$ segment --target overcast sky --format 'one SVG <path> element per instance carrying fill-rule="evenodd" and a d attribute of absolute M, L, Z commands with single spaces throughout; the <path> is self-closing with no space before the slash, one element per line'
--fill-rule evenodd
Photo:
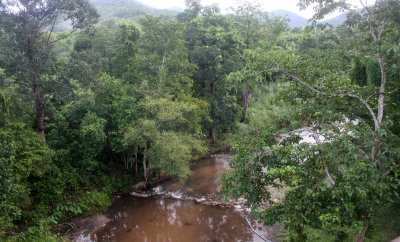
<path fill-rule="evenodd" d="M 297 14 L 306 18 L 310 18 L 313 14 L 312 7 L 306 10 L 300 11 L 297 5 L 297 0 L 259 0 L 258 2 L 262 5 L 265 11 L 271 11 L 279 9 L 283 9 L 291 11 Z M 185 8 L 185 0 L 138 0 L 143 3 L 152 7 L 161 9 L 166 8 L 176 7 Z M 202 0 L 202 5 L 208 5 L 214 3 L 218 4 L 223 12 L 227 12 L 225 10 L 237 2 L 234 0 Z M 348 0 L 352 4 L 356 4 L 354 5 L 360 6 L 359 0 Z M 367 4 L 373 4 L 376 0 L 369 0 Z M 329 17 L 333 17 L 341 13 L 337 13 L 329 16 Z"/>

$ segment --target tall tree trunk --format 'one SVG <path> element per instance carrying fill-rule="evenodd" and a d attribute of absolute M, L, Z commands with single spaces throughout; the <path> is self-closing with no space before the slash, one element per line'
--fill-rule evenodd
<path fill-rule="evenodd" d="M 353 241 L 358 242 L 363 242 L 365 238 L 365 234 L 367 230 L 367 227 L 365 227 L 363 231 L 361 232 L 363 233 L 358 234 L 355 236 L 355 240 Z"/>
<path fill-rule="evenodd" d="M 147 141 L 145 141 L 144 151 L 143 160 L 144 173 L 145 183 L 147 184 L 148 173 L 147 172 L 147 163 L 146 165 L 147 159 Z"/>
<path fill-rule="evenodd" d="M 151 161 L 148 157 L 147 159 L 148 169 L 148 174 L 147 172 L 148 176 L 151 174 Z"/>
<path fill-rule="evenodd" d="M 139 147 L 135 146 L 135 178 L 139 177 L 138 176 L 138 148 Z"/>
<path fill-rule="evenodd" d="M 215 81 L 212 81 L 210 85 L 211 91 L 211 98 L 213 102 L 215 99 Z"/>
<path fill-rule="evenodd" d="M 213 145 L 216 141 L 216 128 L 215 107 L 214 109 L 215 103 L 215 81 L 212 81 L 210 85 L 211 89 L 211 97 L 212 101 L 211 106 L 211 113 L 212 123 L 210 133 L 211 142 Z"/>
<path fill-rule="evenodd" d="M 210 133 L 211 139 L 211 143 L 213 143 L 213 145 L 216 141 L 216 128 L 215 119 L 213 118 L 211 129 Z"/>
<path fill-rule="evenodd" d="M 206 97 L 207 91 L 206 78 L 204 78 L 204 74 L 205 70 L 204 66 L 201 66 L 202 71 L 201 72 L 201 95 L 202 97 Z"/>
<path fill-rule="evenodd" d="M 109 127 L 107 127 L 107 137 L 108 137 L 107 141 L 108 145 L 107 144 L 108 148 L 109 162 L 110 165 L 114 164 L 113 163 L 112 154 L 111 139 L 111 131 Z"/>
<path fill-rule="evenodd" d="M 160 67 L 159 68 L 159 81 L 160 83 L 164 83 L 164 81 L 161 77 L 160 75 L 161 75 L 164 68 L 164 67 L 166 60 L 166 51 L 165 51 L 162 59 L 162 63 Z"/>
<path fill-rule="evenodd" d="M 353 241 L 358 242 L 363 242 L 365 237 L 365 235 L 363 232 L 362 234 L 358 234 L 355 236 L 355 240 Z"/>
<path fill-rule="evenodd" d="M 244 106 L 243 113 L 241 121 L 241 123 L 244 123 L 246 121 L 247 115 L 247 111 L 250 101 L 252 97 L 252 89 L 251 91 L 248 87 L 247 89 L 243 91 L 244 99 Z"/>
<path fill-rule="evenodd" d="M 35 98 L 36 116 L 36 121 L 38 133 L 42 136 L 45 137 L 44 127 L 43 120 L 43 109 L 40 102 L 40 92 L 39 88 L 37 84 L 35 84 L 34 87 Z"/>
<path fill-rule="evenodd" d="M 206 84 L 204 80 L 201 81 L 201 88 L 202 86 L 201 91 L 202 89 L 201 93 L 201 96 L 204 97 L 206 96 Z"/>

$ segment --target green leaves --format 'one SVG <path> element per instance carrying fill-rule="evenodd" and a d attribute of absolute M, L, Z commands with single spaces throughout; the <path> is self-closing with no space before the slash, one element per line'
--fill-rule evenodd
<path fill-rule="evenodd" d="M 176 176 L 183 179 L 190 174 L 189 164 L 189 160 L 192 159 L 205 152 L 205 148 L 201 136 L 201 130 L 199 124 L 201 117 L 200 107 L 195 103 L 184 101 L 172 100 L 171 96 L 166 95 L 162 96 L 153 93 L 145 97 L 139 104 L 143 111 L 135 122 L 129 125 L 123 133 L 123 143 L 126 148 L 138 146 L 142 148 L 146 145 L 150 145 L 149 154 L 149 158 L 153 169 L 156 169 L 168 175 Z"/>
<path fill-rule="evenodd" d="M 167 132 L 162 132 L 155 138 L 150 150 L 149 151 L 150 158 L 154 167 L 159 169 L 164 172 L 168 175 L 173 175 L 179 178 L 186 178 L 190 173 L 189 165 L 189 161 L 192 156 L 191 151 L 191 147 L 190 143 L 185 143 L 188 135 L 183 133 L 177 133 L 169 131 L 165 131 Z"/>
<path fill-rule="evenodd" d="M 44 139 L 29 127 L 22 123 L 13 122 L 4 126 L 0 125 L 0 215 L 0 238 L 10 229 L 12 229 L 14 223 L 19 220 L 23 212 L 30 205 L 30 197 L 31 180 L 43 176 L 48 169 L 51 163 L 51 159 L 54 153 L 46 144 Z"/>
<path fill-rule="evenodd" d="M 242 88 L 245 80 L 262 80 L 267 75 L 286 84 L 277 87 L 269 85 L 250 107 L 248 124 L 241 124 L 233 140 L 233 149 L 237 152 L 231 166 L 235 169 L 225 174 L 223 190 L 226 196 L 245 197 L 254 208 L 252 213 L 267 223 L 283 222 L 288 229 L 297 235 L 296 240 L 307 238 L 305 226 L 322 229 L 351 227 L 361 233 L 364 228 L 372 226 L 370 221 L 385 207 L 390 206 L 393 200 L 398 199 L 398 183 L 397 168 L 388 160 L 396 160 L 398 156 L 395 146 L 398 142 L 398 132 L 387 126 L 374 130 L 374 121 L 368 106 L 375 110 L 378 105 L 377 86 L 381 86 L 380 67 L 375 56 L 377 51 L 383 51 L 381 44 L 372 43 L 367 47 L 362 47 L 361 42 L 369 42 L 367 29 L 358 30 L 358 35 L 352 36 L 359 45 L 362 56 L 353 60 L 353 67 L 349 79 L 349 62 L 346 44 L 339 41 L 346 36 L 334 29 L 317 29 L 304 34 L 301 42 L 297 43 L 298 50 L 291 48 L 276 50 L 272 48 L 268 51 L 254 50 L 245 52 L 246 65 L 241 72 L 232 73 L 229 80 L 236 85 L 236 89 Z M 320 18 L 334 9 L 346 7 L 345 2 L 307 1 L 300 1 L 304 7 L 312 3 L 320 4 L 315 19 Z M 274 204 L 272 187 L 285 187 L 284 198 Z M 310 139 L 323 136 L 322 142 L 307 143 L 304 133 L 309 133 Z M 378 143 L 383 145 L 373 159 L 370 155 Z M 270 209 L 260 205 L 268 203 L 273 205 Z M 364 101 L 352 97 L 361 97 Z M 392 116 L 393 112 L 385 111 Z"/>
<path fill-rule="evenodd" d="M 100 118 L 94 113 L 88 112 L 84 117 L 81 124 L 81 134 L 83 143 L 84 151 L 83 158 L 86 165 L 86 169 L 92 171 L 98 168 L 98 164 L 97 160 L 99 155 L 103 151 L 107 137 L 105 131 L 106 120 Z"/>

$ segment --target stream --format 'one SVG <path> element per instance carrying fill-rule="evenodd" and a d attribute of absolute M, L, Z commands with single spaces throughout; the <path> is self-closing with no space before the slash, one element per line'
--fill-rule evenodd
<path fill-rule="evenodd" d="M 228 168 L 228 163 L 232 156 L 228 154 L 218 154 L 209 156 L 198 161 L 192 167 L 192 174 L 185 182 L 173 181 L 168 181 L 152 189 L 152 196 L 146 197 L 139 197 L 132 195 L 124 195 L 116 199 L 111 206 L 104 214 L 86 218 L 84 225 L 87 229 L 82 231 L 76 239 L 77 242 L 86 241 L 181 241 L 264 241 L 252 230 L 243 217 L 249 213 L 239 205 L 227 208 L 202 204 L 198 198 L 214 201 L 219 201 L 221 184 L 217 180 L 221 173 Z M 253 221 L 252 223 L 257 233 L 270 240 L 275 241 L 279 230 L 279 225 L 268 227 L 260 227 Z M 98 226 L 93 226 L 97 222 Z"/>

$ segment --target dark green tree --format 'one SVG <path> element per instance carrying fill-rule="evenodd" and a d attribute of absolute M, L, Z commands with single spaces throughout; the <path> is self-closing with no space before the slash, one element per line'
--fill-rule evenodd
<path fill-rule="evenodd" d="M 136 54 L 138 50 L 138 41 L 140 37 L 140 30 L 136 23 L 132 21 L 120 21 L 117 25 L 118 30 L 116 34 L 116 40 L 115 55 L 111 59 L 111 74 L 118 78 L 122 77 L 126 79 L 130 79 L 135 78 L 136 69 L 135 66 L 135 62 Z"/>
<path fill-rule="evenodd" d="M 240 68 L 240 51 L 242 43 L 238 34 L 235 29 L 232 21 L 227 17 L 219 14 L 219 9 L 215 6 L 208 6 L 198 9 L 198 5 L 194 5 L 195 7 L 187 12 L 188 16 L 197 11 L 198 16 L 187 22 L 186 31 L 183 38 L 187 41 L 187 45 L 189 56 L 189 61 L 197 66 L 197 69 L 193 75 L 195 82 L 194 88 L 197 95 L 208 102 L 211 106 L 210 111 L 211 123 L 208 128 L 212 144 L 216 141 L 216 133 L 217 127 L 225 117 L 229 116 L 235 120 L 235 103 L 228 93 L 226 85 L 226 75 Z M 225 119 L 224 126 L 229 127 L 232 123 L 233 119 Z M 223 106 L 229 103 L 233 106 Z"/>
<path fill-rule="evenodd" d="M 71 22 L 72 28 L 71 33 L 81 29 L 86 29 L 96 23 L 98 19 L 98 14 L 88 1 L 84 0 L 52 0 L 50 1 L 38 0 L 33 1 L 2 1 L 0 4 L 0 24 L 2 29 L 6 34 L 8 44 L 12 49 L 8 60 L 18 76 L 19 85 L 27 92 L 31 89 L 31 97 L 35 104 L 36 121 L 35 123 L 39 134 L 45 135 L 43 120 L 45 107 L 48 101 L 43 99 L 43 94 L 47 93 L 41 93 L 45 87 L 52 86 L 53 78 L 46 77 L 46 74 L 53 74 L 55 61 L 52 54 L 52 48 L 54 43 L 65 37 L 55 38 L 53 33 L 55 24 L 60 19 Z"/>
<path fill-rule="evenodd" d="M 14 79 L 5 77 L 4 71 L 0 69 L 0 177 L 0 238 L 3 238 L 5 233 L 12 229 L 15 223 L 20 221 L 23 213 L 32 206 L 31 181 L 35 178 L 42 177 L 49 167 L 51 163 L 51 159 L 54 153 L 47 145 L 44 139 L 31 128 L 28 108 L 22 101 L 18 94 Z"/>

